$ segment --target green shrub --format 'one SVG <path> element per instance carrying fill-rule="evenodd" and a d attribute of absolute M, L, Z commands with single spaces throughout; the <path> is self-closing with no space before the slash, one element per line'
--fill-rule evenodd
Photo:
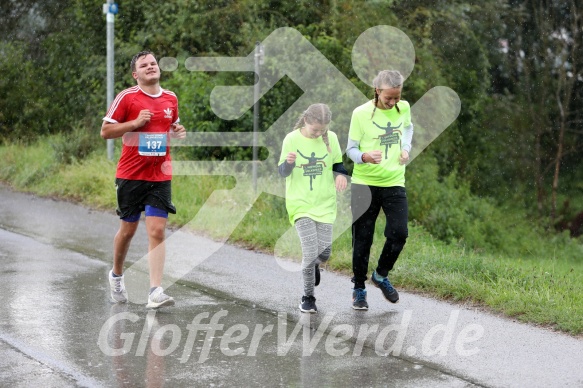
<path fill-rule="evenodd" d="M 75 161 L 79 161 L 85 158 L 98 147 L 104 146 L 97 129 L 92 130 L 80 124 L 76 124 L 70 132 L 63 132 L 51 137 L 50 144 L 53 150 L 56 162 L 65 165 L 73 163 Z"/>

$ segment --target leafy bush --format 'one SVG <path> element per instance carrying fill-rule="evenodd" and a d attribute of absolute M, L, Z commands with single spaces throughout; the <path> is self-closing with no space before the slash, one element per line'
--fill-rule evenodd
<path fill-rule="evenodd" d="M 81 125 L 78 125 L 73 128 L 71 132 L 67 133 L 62 132 L 52 137 L 51 136 L 50 144 L 54 152 L 56 162 L 59 164 L 70 164 L 85 158 L 99 146 L 103 146 L 103 142 L 99 136 L 97 130 L 91 131 Z"/>
<path fill-rule="evenodd" d="M 518 243 L 523 237 L 514 233 L 516 219 L 509 220 L 507 216 L 501 209 L 496 207 L 491 199 L 486 197 L 479 197 L 471 193 L 468 181 L 459 180 L 455 170 L 443 178 L 439 178 L 438 171 L 438 164 L 435 158 L 430 155 L 424 155 L 416 160 L 408 169 L 407 176 L 407 183 L 410 212 L 410 218 L 419 222 L 433 235 L 439 239 L 449 243 L 456 242 L 463 246 L 473 250 L 501 251 L 507 252 L 516 248 Z"/>

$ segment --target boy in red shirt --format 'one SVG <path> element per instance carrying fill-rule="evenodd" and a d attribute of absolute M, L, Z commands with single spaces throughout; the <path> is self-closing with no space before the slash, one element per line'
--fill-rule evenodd
<path fill-rule="evenodd" d="M 124 138 L 121 156 L 116 171 L 116 185 L 118 205 L 117 212 L 120 217 L 120 227 L 114 239 L 113 267 L 109 274 L 111 296 L 114 302 L 127 303 L 127 292 L 124 285 L 123 266 L 131 241 L 137 229 L 141 213 L 145 211 L 147 232 L 149 241 L 149 259 L 150 291 L 146 307 L 155 309 L 174 305 L 174 299 L 166 294 L 161 286 L 165 257 L 165 249 L 157 247 L 164 242 L 168 213 L 176 214 L 176 210 L 171 200 L 171 162 L 169 144 L 169 137 L 182 138 L 186 136 L 185 128 L 179 123 L 177 98 L 175 94 L 160 87 L 160 70 L 154 54 L 145 50 L 133 56 L 131 63 L 132 76 L 137 81 L 137 85 L 120 92 L 116 97 L 103 120 L 101 135 L 104 139 Z"/>

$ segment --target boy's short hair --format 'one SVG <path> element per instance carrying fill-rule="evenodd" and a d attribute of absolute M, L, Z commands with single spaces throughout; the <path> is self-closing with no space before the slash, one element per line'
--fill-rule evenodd
<path fill-rule="evenodd" d="M 131 71 L 134 72 L 136 71 L 136 63 L 138 59 L 144 56 L 151 55 L 155 57 L 155 56 L 151 51 L 145 50 L 140 52 L 139 52 L 133 56 L 133 57 L 130 64 Z"/>

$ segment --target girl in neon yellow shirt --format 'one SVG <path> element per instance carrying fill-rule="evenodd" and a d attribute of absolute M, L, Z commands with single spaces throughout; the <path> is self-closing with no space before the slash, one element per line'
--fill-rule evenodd
<path fill-rule="evenodd" d="M 290 222 L 295 226 L 301 241 L 302 253 L 302 272 L 304 288 L 304 295 L 299 307 L 302 312 L 317 313 L 313 288 L 318 285 L 320 280 L 319 264 L 329 260 L 332 241 L 332 227 L 336 217 L 336 190 L 343 191 L 347 186 L 347 172 L 342 163 L 342 153 L 336 134 L 326 129 L 331 120 L 330 108 L 324 104 L 313 104 L 301 115 L 292 132 L 285 137 L 279 162 L 279 174 L 286 179 L 286 205 Z"/>

